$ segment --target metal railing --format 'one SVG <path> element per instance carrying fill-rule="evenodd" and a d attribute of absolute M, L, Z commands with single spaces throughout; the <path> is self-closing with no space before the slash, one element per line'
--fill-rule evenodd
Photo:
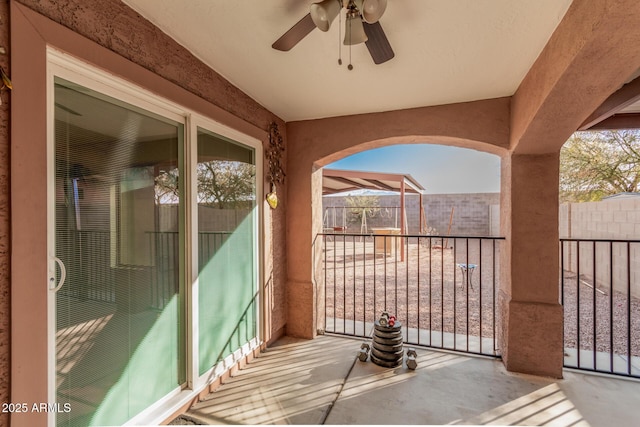
<path fill-rule="evenodd" d="M 640 377 L 640 240 L 576 239 L 560 239 L 561 281 L 561 302 L 564 308 L 564 367 L 634 377 Z"/>
<path fill-rule="evenodd" d="M 499 357 L 496 335 L 497 328 L 496 299 L 499 261 L 503 237 L 492 237 L 356 234 L 338 234 L 320 233 L 315 241 L 315 251 L 321 268 L 316 277 L 320 284 L 319 317 L 326 332 L 369 338 L 373 323 L 383 310 L 395 315 L 403 325 L 404 343 Z"/>

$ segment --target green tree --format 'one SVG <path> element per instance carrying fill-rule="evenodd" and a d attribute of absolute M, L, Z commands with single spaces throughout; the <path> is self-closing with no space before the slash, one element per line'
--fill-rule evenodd
<path fill-rule="evenodd" d="M 229 161 L 216 160 L 212 161 L 199 163 L 197 168 L 198 180 L 198 202 L 222 209 L 233 209 L 248 206 L 253 199 L 254 195 L 255 169 L 254 165 L 236 161 Z"/>
<path fill-rule="evenodd" d="M 576 132 L 564 145 L 560 154 L 560 202 L 572 202 L 597 201 L 606 196 L 624 192 L 636 192 L 640 190 L 640 148 L 639 131 L 622 130 L 620 131 Z"/>
<path fill-rule="evenodd" d="M 349 196 L 345 198 L 345 202 L 349 210 L 349 223 L 361 223 L 363 212 L 366 214 L 367 218 L 372 218 L 376 216 L 380 210 L 379 196 Z"/>
<path fill-rule="evenodd" d="M 222 209 L 232 209 L 249 207 L 254 198 L 255 176 L 255 165 L 234 161 L 213 160 L 206 162 L 199 163 L 197 168 L 198 190 L 198 203 Z M 156 204 L 175 203 L 179 200 L 179 181 L 178 168 L 167 171 L 163 171 L 155 179 Z"/>

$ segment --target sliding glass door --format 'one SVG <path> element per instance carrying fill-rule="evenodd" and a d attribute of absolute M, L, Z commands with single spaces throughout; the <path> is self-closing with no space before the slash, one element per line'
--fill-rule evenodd
<path fill-rule="evenodd" d="M 70 406 L 71 412 L 57 414 L 57 424 L 73 426 L 100 425 L 117 425 L 125 422 L 186 381 L 185 348 L 184 281 L 179 269 L 184 257 L 183 199 L 180 178 L 183 174 L 182 152 L 184 131 L 183 124 L 123 102 L 62 79 L 55 79 L 55 254 L 66 270 L 66 279 L 55 295 L 56 312 L 55 341 L 57 402 Z"/>
<path fill-rule="evenodd" d="M 50 416 L 58 426 L 119 425 L 165 409 L 167 401 L 191 398 L 218 374 L 259 344 L 258 329 L 260 267 L 259 262 L 260 183 L 262 154 L 260 142 L 131 86 L 80 65 L 67 67 L 65 61 L 57 60 L 51 70 L 49 166 L 49 255 L 61 267 L 49 285 L 50 395 L 64 410 Z"/>
<path fill-rule="evenodd" d="M 257 286 L 257 270 L 256 265 L 257 243 L 256 222 L 257 218 L 255 150 L 198 127 L 197 134 L 198 265 L 199 279 L 198 305 L 199 321 L 199 373 L 202 374 L 256 336 Z"/>

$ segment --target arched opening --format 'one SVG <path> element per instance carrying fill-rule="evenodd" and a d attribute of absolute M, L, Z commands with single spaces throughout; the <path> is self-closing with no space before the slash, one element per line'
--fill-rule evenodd
<path fill-rule="evenodd" d="M 321 189 L 322 167 L 345 156 L 364 150 L 394 144 L 428 142 L 477 149 L 499 155 L 501 160 L 500 234 L 505 237 L 505 248 L 498 270 L 500 280 L 496 308 L 500 321 L 496 333 L 503 361 L 508 370 L 560 377 L 562 370 L 562 308 L 559 302 L 558 271 L 558 150 L 529 152 L 519 136 L 521 129 L 513 118 L 515 105 L 509 97 L 465 103 L 372 114 L 287 123 L 288 157 L 287 220 L 287 334 L 311 339 L 317 334 L 317 279 L 314 275 L 319 259 L 313 252 L 313 238 L 322 228 L 322 216 L 313 214 L 321 203 Z"/>
<path fill-rule="evenodd" d="M 322 215 L 322 231 L 314 237 L 314 276 L 316 280 L 318 330 L 368 338 L 373 323 L 384 310 L 391 313 L 402 323 L 405 343 L 495 356 L 499 355 L 496 332 L 498 321 L 495 308 L 499 283 L 497 274 L 503 243 L 499 233 L 500 175 L 500 157 L 465 147 L 483 145 L 443 138 L 455 144 L 420 144 L 421 137 L 411 137 L 412 144 L 395 143 L 399 138 L 362 144 L 358 147 L 379 146 L 349 156 L 325 166 L 320 188 L 313 188 L 314 193 L 322 192 L 322 205 L 314 205 L 313 216 Z M 401 177 L 421 190 L 410 192 L 391 180 Z M 355 189 L 355 191 L 332 194 L 335 189 Z M 422 138 L 428 141 L 439 142 L 438 138 Z"/>

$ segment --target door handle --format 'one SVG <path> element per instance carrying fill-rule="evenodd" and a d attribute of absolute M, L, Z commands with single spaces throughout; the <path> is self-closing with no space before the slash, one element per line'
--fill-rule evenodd
<path fill-rule="evenodd" d="M 55 269 L 54 272 L 54 276 L 50 278 L 50 285 L 49 289 L 53 291 L 54 293 L 58 291 L 64 284 L 66 279 L 66 269 L 64 264 L 61 259 L 57 257 L 53 257 L 55 261 L 58 265 L 60 269 L 61 274 L 60 276 L 60 280 L 56 287 L 55 282 Z"/>

